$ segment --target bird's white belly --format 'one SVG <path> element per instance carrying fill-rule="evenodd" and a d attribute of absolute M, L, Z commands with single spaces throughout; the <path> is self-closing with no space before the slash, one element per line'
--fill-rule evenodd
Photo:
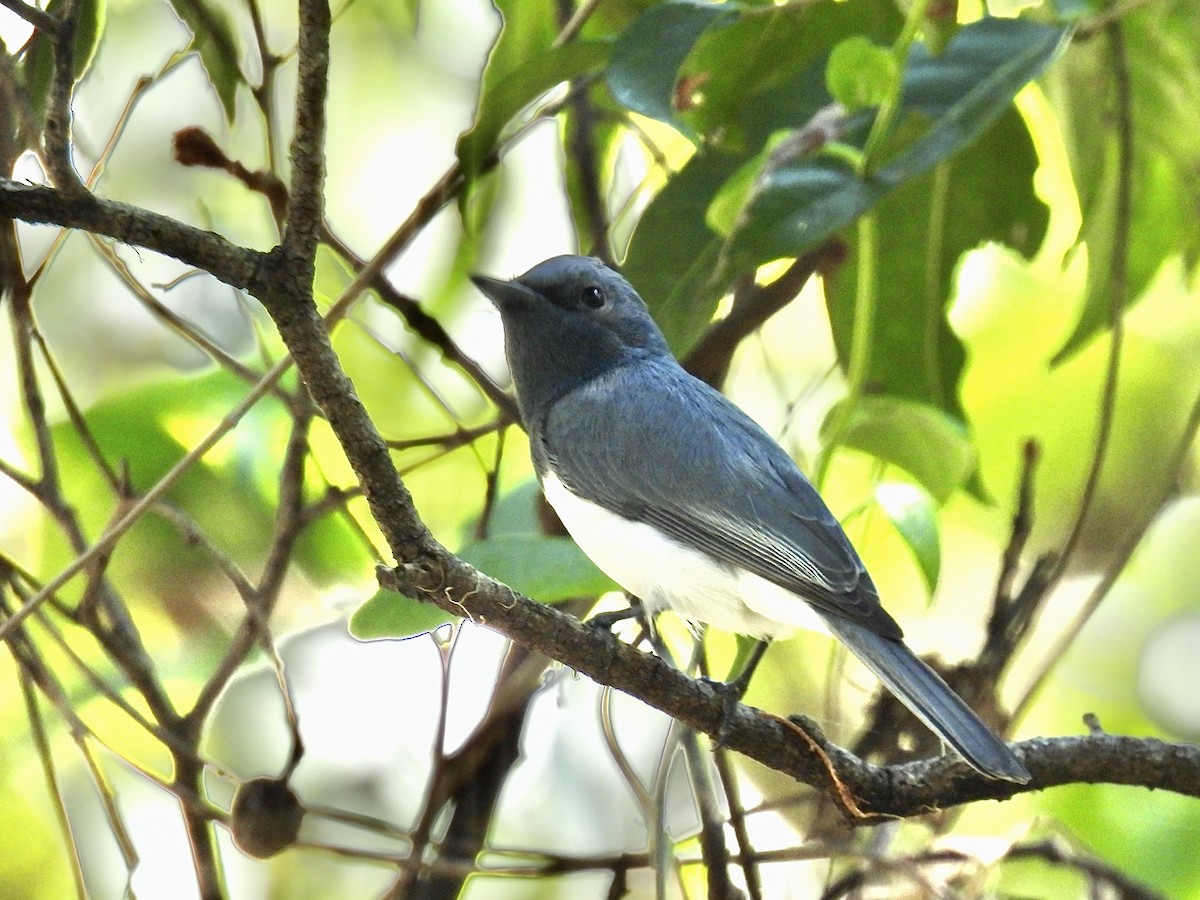
<path fill-rule="evenodd" d="M 690 621 L 711 625 L 726 631 L 762 638 L 784 638 L 800 628 L 827 631 L 816 612 L 800 597 L 752 573 L 723 564 L 704 553 L 682 545 L 651 526 L 626 519 L 570 492 L 556 476 L 549 472 L 541 481 L 544 494 L 577 544 L 596 565 L 623 588 L 643 601 L 650 612 L 669 607 Z"/>

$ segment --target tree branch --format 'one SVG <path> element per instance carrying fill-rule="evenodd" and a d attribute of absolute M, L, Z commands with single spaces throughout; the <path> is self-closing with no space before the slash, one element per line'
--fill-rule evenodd
<path fill-rule="evenodd" d="M 683 361 L 684 367 L 695 376 L 717 387 L 723 384 L 734 354 L 743 341 L 795 298 L 812 275 L 818 272 L 827 273 L 844 263 L 846 249 L 842 240 L 830 239 L 798 257 L 779 278 L 767 285 L 761 285 L 751 282 L 735 292 L 733 306 L 728 316 L 710 325 Z"/>
<path fill-rule="evenodd" d="M 124 203 L 100 198 L 87 193 L 72 197 L 52 188 L 21 183 L 0 176 L 0 217 L 18 219 L 35 224 L 47 224 L 77 229 L 107 236 L 120 242 L 148 249 L 174 258 L 208 272 L 223 282 L 237 288 L 246 289 L 258 282 L 259 269 L 266 259 L 266 254 L 238 246 L 212 232 L 190 226 L 172 218 Z"/>
<path fill-rule="evenodd" d="M 299 7 L 299 39 L 298 54 L 299 82 L 297 92 L 294 135 L 291 146 L 292 171 L 288 219 L 283 238 L 283 254 L 310 269 L 313 265 L 324 215 L 324 189 L 325 101 L 328 88 L 330 12 L 327 0 L 301 0 Z"/>
<path fill-rule="evenodd" d="M 826 740 L 816 725 L 801 719 L 803 731 L 833 766 L 832 772 L 790 722 L 744 706 L 739 706 L 726 746 L 809 785 L 850 797 L 862 815 L 847 812 L 854 824 L 873 824 L 881 816 L 911 816 L 983 799 L 1006 799 L 1021 793 L 1076 782 L 1124 784 L 1160 788 L 1200 798 L 1200 746 L 1103 734 L 1027 740 L 1013 745 L 1034 776 L 1028 786 L 987 779 L 953 756 L 891 766 L 872 766 Z M 434 548 L 398 570 L 379 568 L 380 583 L 392 589 L 433 602 L 444 609 L 476 621 L 555 659 L 594 680 L 630 694 L 695 729 L 714 736 L 723 724 L 723 699 L 705 682 L 693 680 L 651 654 L 640 652 L 601 629 L 594 628 L 550 606 L 529 601 L 444 551 Z"/>
<path fill-rule="evenodd" d="M 16 0 L 0 0 L 0 6 L 7 9 L 42 32 L 52 35 L 57 33 L 59 26 L 58 19 L 41 9 Z"/>

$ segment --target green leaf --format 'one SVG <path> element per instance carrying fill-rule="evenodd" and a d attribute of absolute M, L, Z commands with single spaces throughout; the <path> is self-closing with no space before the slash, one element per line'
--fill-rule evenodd
<path fill-rule="evenodd" d="M 226 13 L 207 0 L 170 0 L 172 8 L 193 35 L 192 46 L 198 54 L 203 68 L 219 99 L 228 121 L 232 123 L 236 113 L 236 91 L 246 81 L 240 67 L 240 52 L 235 32 Z"/>
<path fill-rule="evenodd" d="M 925 582 L 928 592 L 932 595 L 936 587 L 940 572 L 940 540 L 935 503 L 928 493 L 913 485 L 904 482 L 884 481 L 875 488 L 875 501 L 911 551 Z"/>
<path fill-rule="evenodd" d="M 494 0 L 493 4 L 502 17 L 502 27 L 492 47 L 480 81 L 480 92 L 475 126 L 460 138 L 457 153 L 466 178 L 466 187 L 459 194 L 458 203 L 466 234 L 474 239 L 482 223 L 486 222 L 496 194 L 495 179 L 481 182 L 475 178 L 504 125 L 520 107 L 505 115 L 505 94 L 512 90 L 512 103 L 520 91 L 518 87 L 502 88 L 512 75 L 515 86 L 523 80 L 515 75 L 525 65 L 533 64 L 549 51 L 555 36 L 556 7 L 554 0 Z M 489 190 L 480 190 L 481 184 L 489 186 Z"/>
<path fill-rule="evenodd" d="M 260 565 L 271 543 L 279 491 L 279 459 L 288 437 L 290 417 L 276 398 L 262 399 L 225 438 L 179 479 L 165 498 L 173 506 L 185 512 L 215 546 L 241 566 L 251 568 Z M 246 395 L 247 384 L 238 377 L 219 369 L 199 376 L 166 377 L 97 400 L 84 414 L 90 433 L 111 465 L 127 470 L 134 491 L 143 491 L 159 480 Z M 139 524 L 114 558 L 113 573 L 120 584 L 145 592 L 147 582 L 199 586 L 207 583 L 212 561 L 200 550 L 181 548 L 180 532 L 165 519 L 151 515 Z M 317 518 L 299 533 L 293 558 L 297 571 L 318 585 L 344 582 L 371 562 L 357 529 L 337 513 Z M 113 499 L 71 421 L 55 423 L 52 436 L 64 471 L 72 472 L 68 499 L 77 510 L 88 533 L 100 533 L 113 516 Z M 304 488 L 313 497 L 326 486 L 313 470 Z"/>
<path fill-rule="evenodd" d="M 318 245 L 315 263 L 315 272 L 313 290 L 314 297 L 323 313 L 333 305 L 352 282 L 355 274 L 346 261 L 327 245 L 323 243 Z"/>
<path fill-rule="evenodd" d="M 532 534 L 501 534 L 466 546 L 459 553 L 460 558 L 525 595 L 546 602 L 556 602 L 576 597 L 590 597 L 618 589 L 569 538 Z"/>
<path fill-rule="evenodd" d="M 1024 21 L 984 19 L 960 30 L 943 55 L 932 59 L 921 44 L 913 48 L 906 71 L 902 112 L 929 120 L 919 137 L 867 179 L 861 179 L 835 159 L 807 156 L 765 167 L 726 250 L 726 275 L 748 272 L 773 259 L 792 256 L 815 245 L 850 222 L 898 186 L 928 170 L 969 143 L 1006 110 L 1016 92 L 1044 69 L 1063 45 L 1067 30 Z M 864 128 L 844 139 L 861 147 L 867 133 Z"/>
<path fill-rule="evenodd" d="M 573 42 L 542 51 L 503 75 L 485 79 L 474 126 L 462 135 L 457 145 L 457 154 L 465 177 L 471 179 L 478 175 L 487 156 L 491 153 L 504 126 L 518 113 L 536 99 L 560 83 L 602 69 L 611 51 L 611 45 L 605 42 Z"/>
<path fill-rule="evenodd" d="M 643 297 L 675 353 L 681 356 L 689 349 L 711 320 L 725 286 L 712 279 L 723 240 L 705 221 L 705 210 L 711 199 L 738 167 L 738 158 L 722 154 L 701 152 L 671 178 L 642 214 L 633 235 L 622 270 Z"/>
<path fill-rule="evenodd" d="M 826 85 L 833 98 L 851 111 L 880 105 L 888 95 L 900 74 L 891 52 L 862 36 L 855 36 L 839 42 L 830 56 L 826 69 Z"/>
<path fill-rule="evenodd" d="M 736 5 L 731 3 L 709 3 L 696 0 L 674 0 L 650 8 L 622 33 L 617 41 L 606 76 L 610 92 L 617 102 L 630 110 L 671 125 L 690 139 L 697 140 L 697 133 L 676 114 L 676 85 L 679 69 L 696 43 L 707 30 L 728 22 L 735 15 Z"/>
<path fill-rule="evenodd" d="M 489 55 L 483 79 L 483 90 L 486 95 L 492 90 L 492 85 L 522 66 L 535 55 L 548 49 L 555 38 L 556 0 L 495 0 L 494 5 L 502 17 L 502 29 Z"/>
<path fill-rule="evenodd" d="M 1200 113 L 1193 99 L 1200 91 L 1200 58 L 1195 49 L 1195 36 L 1200 30 L 1200 4 L 1176 0 L 1149 10 L 1136 12 L 1120 20 L 1130 67 L 1134 153 L 1131 168 L 1130 242 L 1127 248 L 1127 305 L 1135 302 L 1169 257 L 1180 255 L 1192 265 L 1200 258 L 1200 218 L 1195 215 L 1200 199 Z M 1081 149 L 1071 164 L 1084 207 L 1082 239 L 1088 245 L 1088 298 L 1075 330 L 1053 361 L 1059 365 L 1108 329 L 1119 162 L 1110 42 L 1098 39 L 1073 46 L 1065 58 L 1056 102 L 1068 108 L 1061 118 L 1071 130 L 1067 143 Z"/>
<path fill-rule="evenodd" d="M 1048 209 L 1034 191 L 1033 177 L 1039 163 L 1028 128 L 1019 113 L 1011 107 L 983 135 L 937 169 L 904 183 L 873 208 L 878 233 L 887 237 L 878 244 L 876 255 L 875 314 L 867 382 L 873 392 L 928 403 L 961 420 L 959 388 L 966 357 L 961 342 L 948 325 L 945 311 L 953 285 L 953 275 L 962 254 L 986 242 L 1008 245 L 1029 258 L 1040 246 L 1047 227 Z M 855 229 L 848 229 L 843 236 L 848 253 L 840 269 L 825 281 L 825 295 L 835 347 L 844 366 L 849 359 L 854 336 L 859 255 Z"/>
<path fill-rule="evenodd" d="M 965 483 L 975 468 L 975 454 L 961 423 L 940 410 L 924 404 L 888 397 L 864 397 L 856 405 L 843 437 L 843 444 L 900 467 L 912 476 L 940 503 L 944 503 L 954 491 Z M 840 406 L 834 406 L 826 419 L 823 430 L 834 420 Z"/>
<path fill-rule="evenodd" d="M 711 230 L 722 236 L 728 237 L 736 230 L 742 211 L 756 184 L 764 162 L 775 149 L 787 139 L 787 133 L 781 132 L 771 138 L 759 154 L 743 165 L 721 185 L 704 214 L 705 220 Z"/>
<path fill-rule="evenodd" d="M 53 57 L 52 40 L 48 34 L 38 30 L 29 41 L 22 60 L 22 73 L 32 112 L 39 122 L 44 114 L 53 73 Z M 79 0 L 73 51 L 73 82 L 78 83 L 88 71 L 93 61 L 106 25 L 106 0 Z M 51 0 L 45 11 L 56 17 L 61 16 L 67 0 Z"/>
<path fill-rule="evenodd" d="M 686 115 L 686 121 L 705 136 L 706 144 L 727 151 L 752 152 L 772 130 L 799 125 L 811 115 L 805 102 L 810 93 L 807 80 L 796 83 L 808 70 L 819 70 L 832 47 L 855 34 L 884 45 L 894 40 L 901 23 L 894 0 L 847 0 L 843 2 L 792 4 L 743 11 L 738 19 L 707 30 L 684 62 L 676 80 L 698 85 L 698 102 Z M 821 104 L 828 101 L 821 84 Z"/>
<path fill-rule="evenodd" d="M 434 604 L 417 601 L 391 590 L 380 588 L 375 594 L 355 610 L 349 621 L 349 632 L 354 638 L 364 641 L 384 639 L 405 639 L 428 633 L 447 623 L 454 621 L 455 617 Z"/>
<path fill-rule="evenodd" d="M 774 133 L 804 124 L 829 102 L 820 62 L 830 47 L 851 34 L 864 32 L 876 40 L 886 40 L 897 32 L 901 21 L 891 0 L 848 0 L 844 2 L 764 9 L 722 28 L 708 30 L 687 62 L 684 77 L 710 76 L 704 83 L 705 101 L 688 116 L 712 140 L 738 132 L 739 141 L 721 140 L 722 153 L 705 145 L 674 175 L 643 211 L 630 241 L 622 268 L 647 302 L 673 350 L 682 356 L 711 321 L 719 300 L 737 273 L 716 271 L 724 239 L 706 218 L 708 208 L 725 184 Z M 760 167 L 747 167 L 747 188 Z M 731 215 L 742 206 L 743 193 Z M 738 67 L 727 64 L 730 59 L 739 60 Z"/>

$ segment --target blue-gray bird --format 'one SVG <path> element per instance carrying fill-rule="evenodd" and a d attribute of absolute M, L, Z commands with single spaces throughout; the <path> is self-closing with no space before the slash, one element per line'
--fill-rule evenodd
<path fill-rule="evenodd" d="M 840 524 L 790 457 L 765 431 L 723 395 L 685 371 L 675 359 L 643 300 L 625 279 L 597 259 L 561 255 L 508 282 L 475 275 L 474 282 L 499 310 L 505 331 L 507 355 L 537 474 L 545 495 L 578 545 L 605 573 L 644 604 L 648 614 L 670 607 L 689 620 L 761 639 L 784 637 L 801 628 L 819 628 L 839 638 L 914 714 L 979 771 L 992 777 L 1024 784 L 1031 775 L 1013 753 L 932 670 L 903 644 L 901 628 L 881 605 L 876 588 Z"/>

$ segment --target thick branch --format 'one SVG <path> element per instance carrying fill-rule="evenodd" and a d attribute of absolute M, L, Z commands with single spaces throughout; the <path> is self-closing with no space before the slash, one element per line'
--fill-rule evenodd
<path fill-rule="evenodd" d="M 790 722 L 741 706 L 725 746 L 817 788 L 845 793 L 868 818 L 855 818 L 860 825 L 872 822 L 875 816 L 909 816 L 984 799 L 1006 799 L 1020 793 L 1075 782 L 1124 784 L 1164 789 L 1200 798 L 1200 746 L 1101 734 L 1076 737 L 1034 739 L 1014 745 L 1034 777 L 1028 786 L 987 779 L 953 756 L 893 766 L 873 766 L 825 740 L 816 726 L 805 721 L 802 728 L 836 768 L 836 784 L 825 764 Z M 529 601 L 435 546 L 401 570 L 379 569 L 382 585 L 431 602 L 508 636 L 603 684 L 628 693 L 699 731 L 715 736 L 723 723 L 723 699 L 705 682 L 693 680 L 656 657 L 618 641 L 611 633 L 584 624 L 550 606 Z"/>
<path fill-rule="evenodd" d="M 291 147 L 292 170 L 289 215 L 283 239 L 285 255 L 304 264 L 305 268 L 312 266 L 323 221 L 324 207 L 324 179 L 325 101 L 328 88 L 330 12 L 327 0 L 301 0 L 298 55 L 299 79 L 296 104 L 295 129 Z"/>
<path fill-rule="evenodd" d="M 123 203 L 99 198 L 86 193 L 70 197 L 60 191 L 45 187 L 20 183 L 0 176 L 0 218 L 19 219 L 29 223 L 58 225 L 108 236 L 120 242 L 155 251 L 207 271 L 220 280 L 236 288 L 247 289 L 255 280 L 258 269 L 265 258 L 265 254 L 235 245 L 215 233 L 190 226 L 175 219 Z"/>

